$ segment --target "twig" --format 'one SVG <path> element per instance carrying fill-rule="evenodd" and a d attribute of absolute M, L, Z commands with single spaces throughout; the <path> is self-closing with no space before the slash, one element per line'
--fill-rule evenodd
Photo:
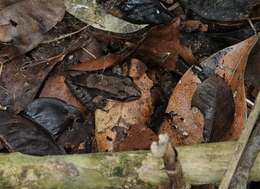
<path fill-rule="evenodd" d="M 97 59 L 97 57 L 87 49 L 83 47 L 82 46 L 83 51 L 90 55 L 92 58 Z"/>
<path fill-rule="evenodd" d="M 248 18 L 247 20 L 254 33 L 254 35 L 257 35 L 257 31 L 254 25 L 251 20 L 251 19 Z"/>
<path fill-rule="evenodd" d="M 3 70 L 3 66 L 4 64 L 0 62 L 0 77 L 1 75 Z"/>
<path fill-rule="evenodd" d="M 169 9 L 167 10 L 172 11 L 179 7 L 181 5 L 177 2 L 173 4 L 173 5 L 167 8 Z"/>
<path fill-rule="evenodd" d="M 229 189 L 232 179 L 236 172 L 239 162 L 240 161 L 249 139 L 259 115 L 260 111 L 260 93 L 259 93 L 255 102 L 255 105 L 248 118 L 246 122 L 245 127 L 238 141 L 236 146 L 236 150 L 234 153 L 233 159 L 232 160 L 230 166 L 226 172 L 223 178 L 219 187 L 219 189 Z"/>
<path fill-rule="evenodd" d="M 87 25 L 78 30 L 74 32 L 62 35 L 56 38 L 49 40 L 47 40 L 40 43 L 42 44 L 46 44 L 56 42 L 66 38 L 71 37 L 71 36 L 76 34 L 88 28 L 90 25 Z"/>
<path fill-rule="evenodd" d="M 246 99 L 246 102 L 249 107 L 253 107 L 254 106 L 254 102 L 250 101 L 252 100 Z"/>
<path fill-rule="evenodd" d="M 24 70 L 28 68 L 36 66 L 42 64 L 46 63 L 47 64 L 48 64 L 52 61 L 56 59 L 62 60 L 65 56 L 64 54 L 60 54 L 43 60 L 35 60 L 31 62 L 31 64 L 26 65 L 26 64 L 20 68 L 22 69 L 20 70 Z M 29 63 L 28 61 L 27 63 Z M 36 63 L 33 63 L 34 62 Z"/>

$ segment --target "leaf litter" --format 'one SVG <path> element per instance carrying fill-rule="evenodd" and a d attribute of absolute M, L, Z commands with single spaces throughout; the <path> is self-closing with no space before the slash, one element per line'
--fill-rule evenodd
<path fill-rule="evenodd" d="M 260 29 L 259 0 L 226 1 L 160 0 L 118 0 L 96 1 L 84 0 L 76 1 L 72 0 L 58 1 L 41 0 L 37 1 L 29 0 L 2 0 L 0 4 L 0 132 L 1 152 L 19 152 L 36 155 L 46 155 L 70 153 L 111 152 L 148 149 L 159 133 L 167 133 L 173 145 L 182 145 L 224 141 L 238 139 L 243 131 L 247 116 L 253 108 L 260 88 L 259 47 L 257 36 Z M 250 149 L 257 144 L 259 119 L 248 144 L 245 157 L 249 157 L 251 165 L 255 156 L 255 150 Z M 244 166 L 249 162 L 243 158 L 237 166 L 238 173 L 232 175 L 233 181 L 241 180 L 238 172 L 242 169 L 248 172 L 251 168 Z M 201 187 L 210 189 L 214 185 Z"/>

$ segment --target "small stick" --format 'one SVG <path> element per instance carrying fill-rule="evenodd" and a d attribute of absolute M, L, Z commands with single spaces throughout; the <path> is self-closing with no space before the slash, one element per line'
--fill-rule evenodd
<path fill-rule="evenodd" d="M 246 102 L 249 107 L 253 107 L 254 106 L 254 102 L 250 101 L 252 100 L 246 99 Z"/>
<path fill-rule="evenodd" d="M 167 9 L 170 11 L 172 11 L 179 7 L 181 5 L 177 2 L 175 3 Z"/>
<path fill-rule="evenodd" d="M 248 18 L 247 20 L 250 26 L 254 32 L 254 35 L 257 35 L 257 31 L 254 25 L 251 20 L 251 19 Z"/>
<path fill-rule="evenodd" d="M 4 64 L 0 62 L 0 77 L 1 75 L 3 70 L 3 66 Z"/>
<path fill-rule="evenodd" d="M 56 42 L 66 38 L 71 37 L 71 36 L 76 34 L 88 28 L 90 25 L 87 25 L 78 30 L 74 32 L 62 35 L 56 38 L 49 40 L 47 40 L 40 43 L 42 44 L 46 44 Z"/>
<path fill-rule="evenodd" d="M 97 59 L 97 57 L 87 49 L 83 47 L 82 46 L 83 51 L 90 55 L 92 58 Z"/>

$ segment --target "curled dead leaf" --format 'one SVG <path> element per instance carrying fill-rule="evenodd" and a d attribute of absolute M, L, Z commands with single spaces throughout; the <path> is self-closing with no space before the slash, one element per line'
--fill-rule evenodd
<path fill-rule="evenodd" d="M 243 124 L 246 118 L 246 105 L 245 100 L 244 77 L 245 66 L 246 66 L 248 56 L 257 39 L 255 35 L 246 40 L 222 50 L 213 55 L 200 64 L 201 68 L 195 67 L 191 68 L 185 73 L 172 93 L 166 112 L 170 116 L 161 124 L 161 132 L 167 132 L 171 137 L 172 144 L 192 144 L 201 142 L 203 139 L 203 132 L 206 120 L 199 110 L 193 108 L 191 103 L 195 92 L 204 80 L 215 75 L 220 76 L 232 90 L 235 106 L 234 122 L 225 128 L 229 127 L 228 131 L 221 134 L 222 139 L 234 139 L 238 138 L 242 130 Z M 211 131 L 219 129 L 217 125 Z M 216 123 L 221 120 L 214 120 Z M 226 120 L 228 124 L 230 120 Z"/>

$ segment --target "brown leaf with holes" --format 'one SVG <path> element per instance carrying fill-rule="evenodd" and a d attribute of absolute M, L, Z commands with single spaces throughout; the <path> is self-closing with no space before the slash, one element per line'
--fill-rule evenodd
<path fill-rule="evenodd" d="M 194 66 L 185 73 L 172 93 L 166 112 L 168 116 L 162 124 L 160 133 L 168 133 L 171 137 L 172 144 L 192 144 L 202 142 L 206 124 L 211 120 L 211 132 L 219 133 L 216 138 L 210 138 L 209 141 L 217 139 L 217 140 L 234 139 L 238 138 L 243 128 L 243 124 L 246 118 L 245 88 L 244 87 L 244 73 L 247 60 L 249 54 L 257 39 L 254 35 L 246 40 L 222 50 L 213 55 L 200 64 L 200 67 Z M 193 98 L 198 98 L 195 93 L 202 92 L 208 94 L 212 93 L 213 96 L 216 102 L 212 104 L 206 104 L 207 108 L 201 108 L 197 102 L 192 105 Z M 234 119 L 231 125 L 227 120 L 226 125 L 221 125 L 220 120 L 212 120 L 216 118 L 220 119 L 221 115 L 219 114 L 230 114 L 231 110 L 227 111 L 232 102 L 228 90 L 231 90 L 233 95 L 235 107 Z M 203 85 L 207 86 L 206 81 L 213 77 L 218 77 L 223 79 L 225 83 L 220 82 L 218 78 L 216 81 L 210 81 L 213 85 L 213 91 L 207 92 L 208 87 L 203 87 Z M 215 112 L 215 117 L 207 113 L 208 108 L 212 108 L 211 111 Z M 221 90 L 217 88 L 215 90 L 214 87 L 223 86 L 227 85 L 230 89 L 226 88 Z M 222 111 L 216 110 L 222 106 Z M 223 105 L 218 103 L 228 103 Z M 218 131 L 223 129 L 223 132 Z"/>
<path fill-rule="evenodd" d="M 96 110 L 95 114 L 96 132 L 96 136 L 97 144 L 99 151 L 114 151 L 118 149 L 117 141 L 121 141 L 127 134 L 128 130 L 131 125 L 148 125 L 153 111 L 153 109 L 150 90 L 153 86 L 153 82 L 149 79 L 145 72 L 146 68 L 144 64 L 136 59 L 131 60 L 131 67 L 129 71 L 129 76 L 132 77 L 134 82 L 141 92 L 142 94 L 140 98 L 134 101 L 129 102 L 109 101 L 104 110 Z"/>
<path fill-rule="evenodd" d="M 65 7 L 62 0 L 57 0 L 53 1 L 47 0 L 27 0 L 9 1 L 1 1 L 0 6 L 0 42 L 10 42 L 11 46 L 13 46 L 18 49 L 20 53 L 25 53 L 37 46 L 43 38 L 43 34 L 50 30 L 54 26 L 63 18 L 65 11 Z M 9 57 L 13 57 L 15 55 L 8 55 Z"/>

